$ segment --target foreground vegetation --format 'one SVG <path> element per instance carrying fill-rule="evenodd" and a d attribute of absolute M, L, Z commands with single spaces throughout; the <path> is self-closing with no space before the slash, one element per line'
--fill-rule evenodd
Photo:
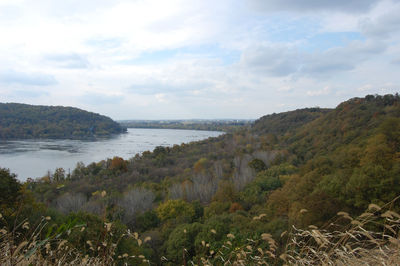
<path fill-rule="evenodd" d="M 173 265 L 190 263 L 202 265 L 231 263 L 244 265 L 260 263 L 277 264 L 327 264 L 356 265 L 361 263 L 386 265 L 399 263 L 399 234 L 400 156 L 400 97 L 396 95 L 370 96 L 351 99 L 332 109 L 309 108 L 262 117 L 250 128 L 203 141 L 169 147 L 158 147 L 152 152 L 145 152 L 128 160 L 116 157 L 87 165 L 79 163 L 71 175 L 59 168 L 53 175 L 21 184 L 5 169 L 1 170 L 2 248 L 9 256 L 2 259 L 35 258 L 51 263 L 61 259 L 69 263 L 82 264 L 82 260 L 103 264 L 113 263 Z M 54 250 L 61 242 L 69 248 L 56 256 Z"/>
<path fill-rule="evenodd" d="M 64 139 L 92 139 L 98 137 L 105 137 L 125 132 L 127 130 L 108 117 L 71 107 L 51 106 L 37 106 L 24 104 L 10 103 L 0 103 L 0 140 L 41 138 Z"/>
<path fill-rule="evenodd" d="M 310 225 L 305 229 L 298 229 L 293 226 L 292 230 L 283 232 L 279 238 L 280 242 L 286 242 L 282 250 L 278 250 L 278 244 L 269 233 L 264 233 L 256 238 L 246 239 L 246 243 L 234 248 L 232 243 L 236 237 L 233 233 L 228 233 L 224 242 L 218 245 L 202 241 L 197 244 L 199 249 L 206 249 L 205 253 L 195 260 L 186 257 L 188 251 L 185 246 L 181 247 L 183 265 L 253 265 L 257 264 L 290 265 L 400 265 L 400 242 L 398 233 L 400 228 L 400 214 L 390 210 L 397 203 L 399 197 L 381 207 L 375 204 L 370 204 L 367 210 L 359 216 L 354 218 L 345 212 L 339 212 L 330 223 L 322 228 Z M 54 227 L 50 216 L 43 217 L 38 225 L 31 229 L 28 221 L 16 226 L 11 232 L 6 225 L 0 231 L 0 264 L 5 265 L 95 265 L 149 265 L 153 264 L 146 256 L 140 253 L 140 247 L 151 241 L 151 236 L 143 237 L 136 232 L 124 231 L 118 231 L 116 224 L 104 222 L 104 229 L 97 228 L 100 238 L 85 238 L 88 249 L 83 254 L 77 247 L 76 240 L 70 235 L 82 235 L 93 228 L 86 228 L 87 224 L 63 224 L 64 227 Z M 122 242 L 129 243 L 132 250 L 121 250 Z M 161 264 L 171 264 L 164 255 L 161 260 Z M 211 229 L 210 233 L 217 234 L 216 229 Z M 0 221 L 5 219 L 0 215 Z M 301 210 L 302 215 L 307 211 Z M 252 219 L 261 219 L 257 216 Z M 184 234 L 189 233 L 184 229 Z M 215 249 L 209 248 L 215 245 Z M 116 239 L 115 233 L 119 234 Z"/>

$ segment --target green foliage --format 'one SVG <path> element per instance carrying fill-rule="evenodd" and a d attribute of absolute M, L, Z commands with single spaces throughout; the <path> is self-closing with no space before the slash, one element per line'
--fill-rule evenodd
<path fill-rule="evenodd" d="M 182 264 L 187 262 L 187 260 L 195 255 L 195 239 L 197 235 L 202 229 L 202 224 L 198 223 L 192 223 L 190 224 L 182 224 L 178 226 L 173 230 L 169 236 L 167 241 L 165 243 L 165 254 L 169 261 L 176 265 L 178 264 L 182 265 Z"/>
<path fill-rule="evenodd" d="M 225 202 L 213 201 L 215 202 L 211 202 L 211 204 L 205 208 L 204 213 L 204 215 L 207 219 L 211 217 L 216 215 L 220 215 L 228 211 L 230 207 L 231 202 Z"/>
<path fill-rule="evenodd" d="M 294 166 L 287 163 L 283 163 L 285 164 L 275 165 L 266 170 L 258 172 L 255 179 L 249 184 L 245 188 L 240 194 L 240 199 L 243 203 L 244 209 L 250 209 L 253 205 L 258 204 L 263 204 L 270 192 L 275 190 L 281 187 L 288 175 L 294 174 L 297 170 Z"/>
<path fill-rule="evenodd" d="M 92 139 L 98 137 L 104 137 L 113 134 L 123 133 L 127 129 L 122 127 L 117 123 L 108 117 L 71 107 L 49 106 L 37 106 L 24 104 L 10 103 L 0 103 L 0 139 L 15 139 L 38 138 L 85 139 Z"/>
<path fill-rule="evenodd" d="M 147 211 L 142 214 L 140 214 L 136 216 L 135 227 L 138 230 L 143 232 L 149 230 L 149 229 L 157 227 L 160 223 L 160 221 L 155 211 L 153 210 L 149 211 Z"/>
<path fill-rule="evenodd" d="M 194 206 L 188 203 L 181 199 L 177 200 L 169 200 L 159 205 L 156 210 L 158 216 L 161 221 L 165 221 L 171 219 L 181 219 L 191 221 L 194 217 L 196 213 L 195 210 Z"/>
<path fill-rule="evenodd" d="M 263 171 L 267 169 L 267 167 L 263 161 L 259 159 L 256 158 L 249 162 L 249 166 L 254 169 L 257 173 Z"/>
<path fill-rule="evenodd" d="M 156 263 L 184 264 L 191 261 L 199 265 L 202 258 L 218 265 L 217 254 L 226 261 L 239 254 L 246 254 L 253 258 L 267 256 L 256 253 L 255 248 L 272 251 L 277 250 L 285 245 L 286 238 L 276 243 L 277 247 L 269 250 L 272 245 L 269 234 L 278 240 L 282 232 L 293 226 L 297 228 L 310 225 L 321 226 L 329 222 L 341 210 L 358 216 L 371 202 L 380 205 L 400 195 L 400 99 L 398 94 L 350 99 L 332 110 L 311 108 L 266 116 L 256 121 L 253 127 L 203 141 L 169 147 L 158 147 L 152 152 L 148 151 L 129 160 L 110 159 L 88 165 L 78 164 L 70 177 L 62 178 L 62 170 L 53 177 L 31 182 L 27 185 L 41 201 L 54 205 L 54 199 L 65 193 L 80 193 L 88 197 L 91 204 L 104 204 L 107 213 L 104 217 L 117 219 L 122 211 L 118 202 L 131 188 L 143 187 L 156 194 L 155 209 L 136 214 L 132 228 L 153 237 L 147 244 L 127 243 L 123 250 L 130 254 L 145 254 L 158 258 L 165 256 L 165 260 Z M 101 219 L 91 227 L 101 232 L 105 229 Z M 100 199 L 93 192 L 107 190 L 107 197 Z M 83 221 L 92 221 L 95 217 L 81 215 Z M 73 243 L 80 246 L 79 235 L 74 235 Z M 96 237 L 89 229 L 84 239 Z M 393 210 L 398 211 L 400 206 L 392 205 Z M 210 200 L 201 200 L 206 193 Z M 264 233 L 264 243 L 260 238 Z"/>
<path fill-rule="evenodd" d="M 286 213 L 292 222 L 320 224 L 328 220 L 338 211 L 345 209 L 359 214 L 370 202 L 381 203 L 389 200 L 400 194 L 398 172 L 399 133 L 400 121 L 397 116 L 400 112 L 400 99 L 398 95 L 390 96 L 369 96 L 365 98 L 355 98 L 341 104 L 333 111 L 304 126 L 287 138 L 290 144 L 290 150 L 299 157 L 295 162 L 301 165 L 298 176 L 291 182 L 286 182 L 282 189 L 274 191 L 270 196 L 267 206 L 277 214 Z M 298 212 L 302 209 L 308 209 L 307 214 L 300 219 Z M 286 206 L 287 210 L 277 206 Z"/>
<path fill-rule="evenodd" d="M 65 178 L 65 170 L 62 168 L 57 168 L 54 173 L 53 176 L 53 180 L 57 182 L 59 181 L 63 181 Z"/>
<path fill-rule="evenodd" d="M 261 188 L 261 191 L 271 191 L 276 189 L 282 186 L 279 176 L 273 175 L 269 172 L 271 171 L 263 171 L 265 172 L 260 172 L 257 176 L 254 182 L 255 184 Z"/>
<path fill-rule="evenodd" d="M 264 116 L 257 120 L 252 128 L 253 131 L 263 135 L 274 134 L 282 135 L 288 132 L 293 132 L 300 127 L 322 116 L 330 111 L 330 109 L 310 108 L 301 109 L 277 114 L 268 115 Z"/>
<path fill-rule="evenodd" d="M 10 169 L 0 168 L 0 206 L 3 208 L 16 202 L 18 197 L 20 194 L 21 184 L 17 181 L 16 176 L 15 174 L 11 174 L 9 170 Z"/>
<path fill-rule="evenodd" d="M 232 183 L 227 181 L 221 181 L 218 186 L 218 189 L 216 193 L 213 198 L 214 201 L 225 202 L 232 202 L 236 201 L 238 196 L 237 193 L 237 192 Z"/>

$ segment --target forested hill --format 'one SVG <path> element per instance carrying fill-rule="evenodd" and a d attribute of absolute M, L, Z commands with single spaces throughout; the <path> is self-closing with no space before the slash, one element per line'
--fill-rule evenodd
<path fill-rule="evenodd" d="M 269 115 L 264 116 L 257 120 L 255 122 L 252 128 L 252 131 L 260 135 L 273 134 L 286 134 L 294 131 L 305 124 L 317 118 L 318 118 L 332 110 L 333 109 L 311 108 L 306 108 L 302 109 L 280 113 L 276 113 Z"/>
<path fill-rule="evenodd" d="M 182 265 L 191 263 L 201 265 L 222 265 L 228 261 L 243 265 L 265 264 L 270 265 L 296 264 L 299 259 L 307 261 L 302 265 L 320 265 L 311 258 L 331 260 L 330 265 L 359 265 L 353 260 L 374 253 L 379 260 L 387 258 L 378 252 L 388 249 L 388 255 L 398 250 L 398 246 L 391 246 L 390 242 L 397 243 L 400 230 L 400 206 L 398 202 L 400 193 L 400 96 L 396 95 L 369 95 L 363 98 L 354 98 L 340 104 L 334 109 L 309 108 L 264 116 L 250 127 L 198 142 L 157 148 L 126 160 L 116 157 L 85 165 L 80 162 L 70 174 L 59 168 L 54 174 L 26 182 L 20 192 L 11 194 L 15 196 L 25 195 L 29 200 L 18 216 L 12 216 L 13 210 L 22 209 L 11 200 L 4 200 L 8 213 L 8 224 L 22 224 L 25 220 L 49 216 L 53 227 L 67 225 L 74 221 L 79 224 L 87 224 L 87 228 L 65 237 L 73 248 L 82 252 L 81 256 L 104 256 L 104 239 L 97 236 L 112 222 L 114 238 L 119 238 L 128 229 L 135 233 L 133 239 L 119 242 L 116 254 L 108 253 L 118 263 L 141 265 L 143 256 L 156 265 Z M 341 264 L 336 261 L 348 251 L 350 262 Z M 50 208 L 35 206 L 32 198 Z M 11 185 L 4 185 L 8 191 L 14 191 Z M 97 243 L 96 250 L 86 243 Z M 296 236 L 296 227 L 303 230 Z M 349 239 L 352 249 L 345 243 Z M 378 242 L 383 244 L 376 248 Z"/>
<path fill-rule="evenodd" d="M 108 117 L 76 108 L 71 107 L 51 106 L 39 106 L 15 103 L 0 103 L 0 139 L 4 140 L 13 139 L 47 138 L 62 139 L 90 139 L 98 137 L 105 137 L 114 134 L 122 133 L 127 130 L 119 125 L 119 124 Z"/>

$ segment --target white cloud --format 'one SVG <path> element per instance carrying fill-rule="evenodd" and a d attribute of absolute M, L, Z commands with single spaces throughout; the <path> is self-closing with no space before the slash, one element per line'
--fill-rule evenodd
<path fill-rule="evenodd" d="M 399 2 L 386 0 L 344 1 L 285 0 L 281 1 L 253 1 L 258 9 L 239 0 L 203 1 L 174 0 L 170 1 L 120 1 L 90 0 L 86 1 L 68 0 L 64 1 L 38 0 L 34 2 L 23 0 L 0 0 L 0 30 L 2 37 L 0 44 L 0 76 L 2 99 L 40 104 L 72 105 L 109 115 L 115 118 L 256 117 L 268 113 L 308 106 L 334 106 L 340 101 L 367 91 L 357 89 L 371 83 L 368 93 L 378 93 L 383 84 L 393 84 L 391 91 L 395 91 L 400 81 L 398 75 L 399 50 L 398 23 Z M 342 41 L 339 33 L 355 33 L 356 38 Z M 311 43 L 318 34 L 322 36 L 318 43 Z"/>
<path fill-rule="evenodd" d="M 46 74 L 42 73 L 27 73 L 18 71 L 10 70 L 0 71 L 0 83 L 11 84 L 29 85 L 36 86 L 46 86 L 58 84 L 55 78 L 51 75 Z"/>
<path fill-rule="evenodd" d="M 266 45 L 259 47 L 251 47 L 244 51 L 241 58 L 240 65 L 243 69 L 254 72 L 258 75 L 264 75 L 278 77 L 282 77 L 290 75 L 296 75 L 298 76 L 307 75 L 315 77 L 325 77 L 340 72 L 344 72 L 352 70 L 365 61 L 373 59 L 377 56 L 385 51 L 386 46 L 383 42 L 373 41 L 354 41 L 343 47 L 337 47 L 329 49 L 325 51 L 317 51 L 312 53 L 304 51 L 300 52 L 290 47 L 283 45 Z"/>
<path fill-rule="evenodd" d="M 374 88 L 374 86 L 370 84 L 364 84 L 366 85 L 362 85 L 362 86 L 357 88 L 356 90 L 362 92 L 367 92 Z"/>
<path fill-rule="evenodd" d="M 380 1 L 376 0 L 339 0 L 331 1 L 309 0 L 271 0 L 267 1 L 257 0 L 250 0 L 254 6 L 267 12 L 276 11 L 292 11 L 301 12 L 308 11 L 306 12 L 325 11 L 338 11 L 352 13 L 358 13 L 367 11 L 375 4 Z"/>
<path fill-rule="evenodd" d="M 331 89 L 329 87 L 325 87 L 325 88 L 318 90 L 311 91 L 307 91 L 307 95 L 310 96 L 318 96 L 327 95 L 331 93 Z"/>
<path fill-rule="evenodd" d="M 69 54 L 50 54 L 46 55 L 42 58 L 47 62 L 44 63 L 49 63 L 51 66 L 64 68 L 71 69 L 81 69 L 88 68 L 90 64 L 89 63 L 87 59 L 83 56 L 73 53 Z"/>
<path fill-rule="evenodd" d="M 325 52 L 309 54 L 308 59 L 306 59 L 301 71 L 306 74 L 317 75 L 317 76 L 321 75 L 332 74 L 336 72 L 352 70 L 365 61 L 373 59 L 386 50 L 386 46 L 383 42 L 369 41 L 353 41 L 348 46 L 329 49 Z"/>
<path fill-rule="evenodd" d="M 297 53 L 291 49 L 286 47 L 262 46 L 257 47 L 250 47 L 245 50 L 242 55 L 240 63 L 244 69 L 255 70 L 259 75 L 282 76 L 286 76 L 295 72 L 297 72 L 299 65 L 298 63 L 300 59 Z"/>
<path fill-rule="evenodd" d="M 159 94 L 155 94 L 155 98 L 156 98 L 158 102 L 165 103 L 169 102 L 167 99 L 167 95 L 163 93 L 157 93 Z"/>
<path fill-rule="evenodd" d="M 367 36 L 374 38 L 379 38 L 379 39 L 392 37 L 395 34 L 400 32 L 400 18 L 398 14 L 400 13 L 400 3 L 394 6 L 391 6 L 389 10 L 381 11 L 377 15 L 373 16 L 369 16 L 359 20 L 359 26 L 362 32 Z"/>

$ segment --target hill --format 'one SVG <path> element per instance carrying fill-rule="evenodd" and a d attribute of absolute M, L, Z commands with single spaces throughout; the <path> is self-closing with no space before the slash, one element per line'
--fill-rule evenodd
<path fill-rule="evenodd" d="M 105 116 L 71 107 L 51 106 L 39 106 L 15 103 L 0 103 L 0 139 L 4 140 L 17 139 L 47 138 L 56 139 L 92 139 L 98 137 L 104 137 L 125 132 L 126 130 L 113 120 Z"/>
<path fill-rule="evenodd" d="M 144 262 L 136 258 L 145 258 L 156 264 L 181 265 L 190 262 L 201 265 L 217 265 L 232 262 L 248 265 L 264 262 L 278 265 L 286 263 L 284 254 L 292 254 L 288 261 L 294 262 L 303 259 L 305 265 L 310 264 L 309 258 L 339 261 L 344 253 L 355 261 L 362 258 L 362 254 L 374 254 L 380 250 L 388 250 L 388 254 L 392 254 L 398 238 L 400 221 L 398 198 L 400 191 L 400 97 L 396 95 L 369 95 L 363 98 L 354 98 L 340 104 L 334 109 L 309 108 L 264 116 L 250 126 L 215 138 L 171 147 L 160 147 L 127 160 L 117 157 L 86 165 L 79 163 L 70 175 L 59 169 L 54 175 L 25 183 L 20 193 L 25 193 L 47 206 L 39 211 L 43 217 L 49 215 L 55 225 L 75 223 L 93 225 L 93 231 L 66 236 L 73 247 L 79 250 L 90 250 L 85 243 L 97 241 L 100 250 L 105 237 L 99 240 L 94 232 L 103 230 L 110 222 L 122 231 L 122 227 L 135 233 L 133 243 L 119 243 L 115 260 L 126 258 L 131 264 Z M 87 251 L 93 257 L 104 253 Z"/>
<path fill-rule="evenodd" d="M 252 131 L 260 135 L 275 134 L 281 135 L 283 134 L 287 134 L 294 131 L 305 124 L 312 121 L 329 112 L 332 109 L 310 108 L 300 109 L 276 114 L 276 113 L 269 115 L 264 116 L 259 119 L 255 121 L 255 123 L 252 128 Z"/>

